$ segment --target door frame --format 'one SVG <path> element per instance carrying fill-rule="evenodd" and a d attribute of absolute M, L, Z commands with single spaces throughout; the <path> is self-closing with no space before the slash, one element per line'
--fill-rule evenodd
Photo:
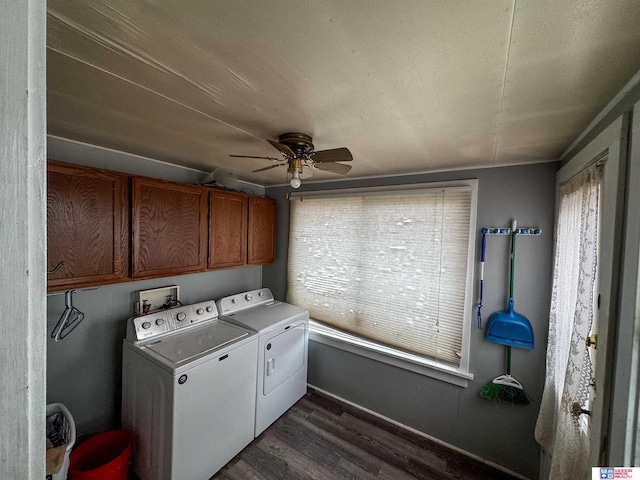
<path fill-rule="evenodd" d="M 616 339 L 613 396 L 611 406 L 609 461 L 611 465 L 627 466 L 636 465 L 640 459 L 637 455 L 640 423 L 640 402 L 637 397 L 640 384 L 640 212 L 637 207 L 640 203 L 640 120 L 640 100 L 634 106 L 631 124 L 631 137 L 627 175 L 626 205 L 623 243 L 620 260 L 621 266 L 619 308 L 619 321 Z"/>
<path fill-rule="evenodd" d="M 3 2 L 0 20 L 0 65 L 12 66 L 1 71 L 2 105 L 0 109 L 0 154 L 3 164 L 1 200 L 4 232 L 0 240 L 3 256 L 1 279 L 3 294 L 0 303 L 3 312 L 12 312 L 14 319 L 4 321 L 0 347 L 0 377 L 3 391 L 0 397 L 0 405 L 4 414 L 0 422 L 0 433 L 4 440 L 0 445 L 0 478 L 45 478 L 46 372 L 46 312 L 46 37 L 46 2 L 27 0 L 20 2 Z"/>

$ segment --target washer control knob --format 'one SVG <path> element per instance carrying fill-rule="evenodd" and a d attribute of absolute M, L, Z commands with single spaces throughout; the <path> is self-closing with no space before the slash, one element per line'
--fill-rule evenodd
<path fill-rule="evenodd" d="M 178 321 L 184 321 L 186 318 L 186 314 L 183 312 L 179 312 L 181 313 L 178 313 L 176 318 L 177 318 Z"/>
<path fill-rule="evenodd" d="M 246 301 L 251 301 L 253 297 L 251 294 L 246 294 L 245 297 Z"/>
<path fill-rule="evenodd" d="M 232 301 L 233 304 L 237 304 L 238 303 L 238 299 L 237 298 L 233 298 Z"/>
<path fill-rule="evenodd" d="M 146 321 L 142 324 L 142 328 L 145 329 L 149 329 L 151 327 L 151 323 L 147 321 Z"/>
<path fill-rule="evenodd" d="M 213 311 L 213 306 L 210 305 L 206 307 L 206 311 L 210 313 Z"/>
<path fill-rule="evenodd" d="M 164 319 L 160 318 L 155 321 L 156 325 L 160 326 L 164 324 L 165 323 Z"/>
<path fill-rule="evenodd" d="M 204 309 L 202 308 L 198 308 L 197 310 L 197 314 L 200 315 L 204 313 Z"/>
<path fill-rule="evenodd" d="M 263 297 L 264 296 L 264 292 L 262 291 L 261 290 L 258 294 L 259 297 Z"/>

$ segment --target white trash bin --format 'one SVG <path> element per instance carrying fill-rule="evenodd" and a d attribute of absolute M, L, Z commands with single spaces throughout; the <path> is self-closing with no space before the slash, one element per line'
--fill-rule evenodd
<path fill-rule="evenodd" d="M 76 429 L 74 420 L 68 409 L 62 403 L 54 403 L 47 405 L 46 410 L 47 431 L 50 433 L 54 430 L 53 434 L 48 437 L 55 446 L 66 444 L 65 454 L 63 463 L 58 472 L 46 476 L 47 479 L 56 480 L 66 480 L 68 471 L 70 454 L 76 440 Z M 56 423 L 59 429 L 52 429 L 50 423 L 53 420 L 59 420 Z"/>

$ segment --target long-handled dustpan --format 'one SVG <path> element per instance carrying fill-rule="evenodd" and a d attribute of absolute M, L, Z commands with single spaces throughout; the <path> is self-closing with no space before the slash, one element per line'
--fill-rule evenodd
<path fill-rule="evenodd" d="M 487 327 L 487 339 L 492 342 L 507 345 L 506 374 L 495 378 L 481 389 L 480 394 L 483 398 L 499 401 L 525 405 L 531 403 L 522 386 L 511 374 L 511 350 L 513 346 L 521 348 L 533 349 L 533 333 L 532 328 L 527 318 L 514 311 L 513 291 L 514 287 L 516 222 L 514 221 L 512 226 L 511 241 L 511 248 L 509 298 L 507 310 L 494 313 L 490 316 Z"/>
<path fill-rule="evenodd" d="M 509 294 L 508 306 L 506 310 L 493 313 L 489 318 L 487 325 L 487 340 L 491 342 L 524 349 L 534 349 L 534 339 L 532 326 L 526 317 L 518 313 L 514 309 L 514 283 L 515 261 L 516 223 L 514 220 L 512 227 L 511 242 L 510 277 Z"/>

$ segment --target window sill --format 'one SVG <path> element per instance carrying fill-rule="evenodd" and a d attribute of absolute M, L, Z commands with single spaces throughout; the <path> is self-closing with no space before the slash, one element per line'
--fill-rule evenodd
<path fill-rule="evenodd" d="M 310 319 L 309 328 L 309 339 L 314 341 L 340 349 L 384 363 L 462 387 L 467 387 L 469 380 L 473 380 L 474 375 L 438 361 L 426 359 L 422 357 L 398 350 L 330 328 Z"/>

